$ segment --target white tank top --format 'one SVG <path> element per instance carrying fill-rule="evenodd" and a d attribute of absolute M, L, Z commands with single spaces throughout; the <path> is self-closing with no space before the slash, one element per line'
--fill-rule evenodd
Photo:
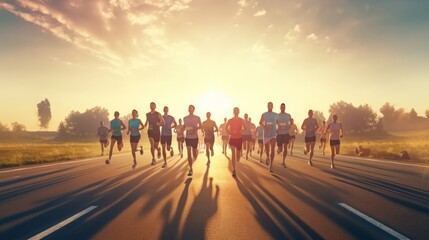
<path fill-rule="evenodd" d="M 333 122 L 329 124 L 329 128 L 328 129 L 330 133 L 330 140 L 338 140 L 340 139 L 340 135 L 341 125 L 340 123 L 333 123 Z"/>

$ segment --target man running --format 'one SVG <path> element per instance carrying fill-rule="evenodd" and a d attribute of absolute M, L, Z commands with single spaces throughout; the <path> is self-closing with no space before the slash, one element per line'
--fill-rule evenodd
<path fill-rule="evenodd" d="M 179 153 L 182 159 L 183 157 L 183 144 L 185 140 L 184 132 L 185 130 L 183 123 L 182 125 L 182 120 L 180 117 L 179 122 L 179 124 L 175 127 L 174 131 L 177 135 L 177 141 L 178 145 Z"/>
<path fill-rule="evenodd" d="M 162 126 L 161 138 L 162 152 L 164 163 L 161 168 L 163 168 L 167 167 L 167 163 L 166 150 L 170 152 L 170 156 L 173 156 L 174 154 L 173 148 L 171 147 L 172 141 L 172 128 L 175 128 L 177 124 L 176 121 L 173 116 L 172 116 L 168 114 L 169 110 L 169 109 L 166 105 L 163 110 L 164 114 L 163 117 L 164 123 Z"/>
<path fill-rule="evenodd" d="M 104 126 L 104 122 L 102 121 L 100 121 L 100 126 L 97 130 L 97 137 L 99 137 L 99 141 L 101 146 L 101 156 L 105 155 L 104 154 L 104 149 L 108 147 L 109 143 L 108 138 L 109 129 L 108 128 Z"/>
<path fill-rule="evenodd" d="M 243 119 L 238 117 L 239 113 L 239 108 L 235 107 L 233 110 L 234 117 L 228 120 L 226 127 L 227 130 L 230 135 L 229 144 L 231 148 L 232 156 L 232 161 L 233 169 L 232 176 L 235 177 L 236 175 L 236 161 L 240 160 L 240 156 L 242 145 L 242 132 L 247 128 Z"/>
<path fill-rule="evenodd" d="M 115 110 L 114 115 L 114 119 L 110 121 L 110 127 L 109 132 L 112 132 L 110 149 L 109 154 L 109 158 L 104 162 L 109 165 L 112 157 L 113 149 L 116 142 L 117 144 L 118 151 L 121 151 L 123 147 L 122 130 L 126 130 L 126 127 L 122 120 L 119 119 L 119 112 Z"/>
<path fill-rule="evenodd" d="M 227 147 L 229 140 L 229 136 L 228 132 L 226 128 L 227 120 L 227 118 L 224 118 L 224 123 L 220 125 L 219 130 L 221 131 L 222 139 L 222 154 L 227 154 Z"/>
<path fill-rule="evenodd" d="M 259 148 L 257 153 L 259 154 L 260 158 L 260 163 L 263 163 L 262 158 L 264 147 L 263 141 L 264 137 L 264 131 L 263 127 L 259 126 L 256 129 L 256 133 L 258 141 Z"/>
<path fill-rule="evenodd" d="M 202 124 L 203 128 L 204 144 L 205 142 L 206 151 L 206 155 L 208 160 L 206 165 L 210 165 L 210 156 L 214 156 L 214 151 L 213 146 L 215 141 L 215 137 L 214 132 L 218 132 L 218 128 L 215 122 L 216 121 L 211 120 L 211 114 L 212 113 L 208 112 L 206 114 L 207 120 L 205 120 Z"/>
<path fill-rule="evenodd" d="M 274 152 L 276 141 L 276 124 L 277 114 L 272 111 L 273 109 L 273 104 L 274 103 L 270 102 L 267 105 L 268 111 L 262 114 L 259 124 L 263 127 L 264 131 L 264 141 L 267 158 L 266 164 L 269 166 L 269 172 L 272 173 L 273 171 Z"/>
<path fill-rule="evenodd" d="M 147 131 L 151 147 L 152 162 L 151 165 L 155 165 L 156 164 L 155 155 L 155 150 L 159 151 L 158 152 L 158 158 L 162 157 L 161 156 L 161 152 L 159 148 L 160 136 L 160 126 L 164 126 L 164 121 L 160 113 L 156 111 L 155 112 L 156 107 L 156 103 L 152 102 L 151 101 L 150 106 L 151 111 L 147 113 L 146 114 L 146 119 L 145 126 L 146 128 L 149 124 L 148 131 Z"/>
<path fill-rule="evenodd" d="M 138 117 L 138 113 L 136 109 L 132 110 L 132 119 L 129 120 L 128 125 L 128 130 L 127 135 L 131 135 L 130 136 L 131 151 L 133 159 L 133 163 L 132 168 L 135 169 L 137 165 L 136 156 L 135 152 L 138 151 L 140 152 L 140 155 L 143 155 L 143 148 L 141 145 L 139 149 L 137 147 L 140 140 L 141 136 L 140 130 L 144 130 L 144 125 L 140 119 Z"/>
<path fill-rule="evenodd" d="M 284 103 L 282 103 L 280 107 L 281 112 L 277 115 L 277 143 L 278 151 L 279 155 L 282 151 L 283 153 L 283 159 L 282 166 L 286 169 L 286 165 L 285 161 L 287 154 L 287 144 L 288 146 L 290 136 L 289 131 L 289 123 L 291 118 L 290 114 L 285 112 L 286 107 Z"/>
<path fill-rule="evenodd" d="M 334 157 L 339 154 L 340 150 L 340 140 L 343 136 L 343 131 L 342 124 L 338 122 L 337 123 L 338 118 L 337 115 L 333 115 L 333 122 L 330 123 L 326 128 L 326 133 L 329 133 L 330 138 L 331 156 L 331 169 L 335 169 Z"/>
<path fill-rule="evenodd" d="M 311 167 L 313 164 L 312 165 L 312 160 L 314 153 L 314 148 L 316 141 L 316 131 L 319 127 L 316 119 L 313 118 L 313 111 L 309 109 L 308 114 L 308 118 L 305 119 L 302 124 L 301 129 L 306 132 L 305 137 L 305 142 L 306 146 L 304 148 L 304 154 L 307 155 L 307 153 L 311 153 L 309 155 L 309 159 L 308 163 Z"/>
<path fill-rule="evenodd" d="M 292 117 L 290 120 L 289 130 L 290 138 L 288 147 L 290 150 L 290 154 L 293 155 L 294 141 L 295 143 L 296 136 L 299 132 L 297 126 L 294 122 L 294 120 Z"/>
<path fill-rule="evenodd" d="M 201 120 L 199 116 L 194 115 L 195 108 L 192 104 L 188 107 L 189 115 L 185 117 L 184 118 L 184 125 L 186 133 L 186 137 L 185 139 L 187 150 L 187 155 L 189 167 L 189 171 L 188 176 L 193 176 L 193 172 L 192 166 L 194 158 L 196 161 L 198 152 L 197 151 L 199 141 L 198 138 L 198 130 L 202 128 L 202 125 Z"/>
<path fill-rule="evenodd" d="M 250 145 L 252 138 L 250 127 L 250 123 L 247 112 L 244 116 L 244 120 L 246 127 L 242 134 L 243 146 L 244 150 L 246 150 L 246 160 L 248 160 L 248 157 L 250 149 Z"/>
<path fill-rule="evenodd" d="M 326 141 L 327 143 L 326 138 L 327 134 L 326 133 L 326 121 L 324 121 L 323 120 L 322 125 L 318 130 L 318 132 L 320 136 L 320 142 L 319 149 L 323 148 L 322 149 L 322 154 L 325 155 Z"/>

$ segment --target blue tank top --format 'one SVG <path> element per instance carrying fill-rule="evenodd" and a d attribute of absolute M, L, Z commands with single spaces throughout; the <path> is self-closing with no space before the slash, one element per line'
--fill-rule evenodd
<path fill-rule="evenodd" d="M 278 127 L 278 134 L 283 134 L 281 135 L 288 134 L 289 134 L 289 122 L 291 118 L 291 115 L 287 113 L 280 113 L 277 115 Z"/>
<path fill-rule="evenodd" d="M 137 118 L 135 119 L 130 119 L 129 121 L 130 135 L 133 136 L 139 136 L 141 135 L 139 129 L 138 131 L 139 127 L 139 119 Z"/>
<path fill-rule="evenodd" d="M 276 124 L 277 114 L 273 112 L 265 112 L 263 115 L 265 128 L 264 131 L 264 138 L 271 138 L 276 137 Z"/>
<path fill-rule="evenodd" d="M 166 136 L 172 136 L 172 130 L 171 126 L 173 122 L 176 119 L 170 115 L 163 115 L 164 122 L 165 122 L 163 126 L 162 127 L 161 135 Z"/>
<path fill-rule="evenodd" d="M 112 135 L 115 136 L 122 136 L 121 126 L 121 122 L 118 118 L 118 120 L 114 119 L 112 120 L 111 120 L 110 124 L 110 128 L 112 131 Z"/>

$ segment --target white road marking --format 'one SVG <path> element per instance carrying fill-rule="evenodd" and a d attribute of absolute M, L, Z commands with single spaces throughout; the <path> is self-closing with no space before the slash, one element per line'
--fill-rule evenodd
<path fill-rule="evenodd" d="M 407 240 L 410 239 L 406 237 L 392 229 L 388 227 L 374 219 L 364 214 L 344 203 L 337 203 L 341 206 L 346 209 L 362 218 L 372 224 L 384 231 L 397 238 L 398 239 L 403 240 Z"/>
<path fill-rule="evenodd" d="M 62 228 L 63 227 L 79 218 L 88 213 L 98 207 L 96 206 L 91 206 L 84 210 L 65 220 L 42 232 L 36 235 L 29 239 L 30 240 L 38 240 L 43 238 Z"/>
<path fill-rule="evenodd" d="M 0 174 L 5 173 L 21 171 L 26 170 L 30 170 L 39 168 L 43 168 L 61 165 L 64 165 L 78 163 L 96 160 L 99 159 L 106 159 L 106 157 L 96 157 L 92 158 L 79 160 L 71 160 L 58 163 L 46 164 L 38 166 L 32 166 L 8 170 L 0 171 Z M 130 153 L 125 153 L 121 154 L 113 155 L 116 156 L 120 156 L 125 155 Z"/>

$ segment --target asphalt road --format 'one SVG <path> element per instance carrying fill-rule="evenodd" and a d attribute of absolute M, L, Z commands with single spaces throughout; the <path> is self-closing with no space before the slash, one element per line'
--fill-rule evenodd
<path fill-rule="evenodd" d="M 280 156 L 276 155 L 274 173 L 270 174 L 265 165 L 260 163 L 258 158 L 241 159 L 238 165 L 236 178 L 231 177 L 231 163 L 226 156 L 222 155 L 218 146 L 211 167 L 206 167 L 206 157 L 202 153 L 194 163 L 194 176 L 188 177 L 186 156 L 182 159 L 177 155 L 168 159 L 169 166 L 163 170 L 161 159 L 156 166 L 151 166 L 149 152 L 138 158 L 139 165 L 133 171 L 130 153 L 115 155 L 110 165 L 105 165 L 104 158 L 98 158 L 0 170 L 0 239 L 24 239 L 45 237 L 46 239 L 259 239 L 429 239 L 429 167 L 422 165 L 338 156 L 337 169 L 330 170 L 328 156 L 315 155 L 313 168 L 309 166 L 303 153 L 295 151 L 295 156 L 287 156 L 287 168 L 282 168 Z"/>

